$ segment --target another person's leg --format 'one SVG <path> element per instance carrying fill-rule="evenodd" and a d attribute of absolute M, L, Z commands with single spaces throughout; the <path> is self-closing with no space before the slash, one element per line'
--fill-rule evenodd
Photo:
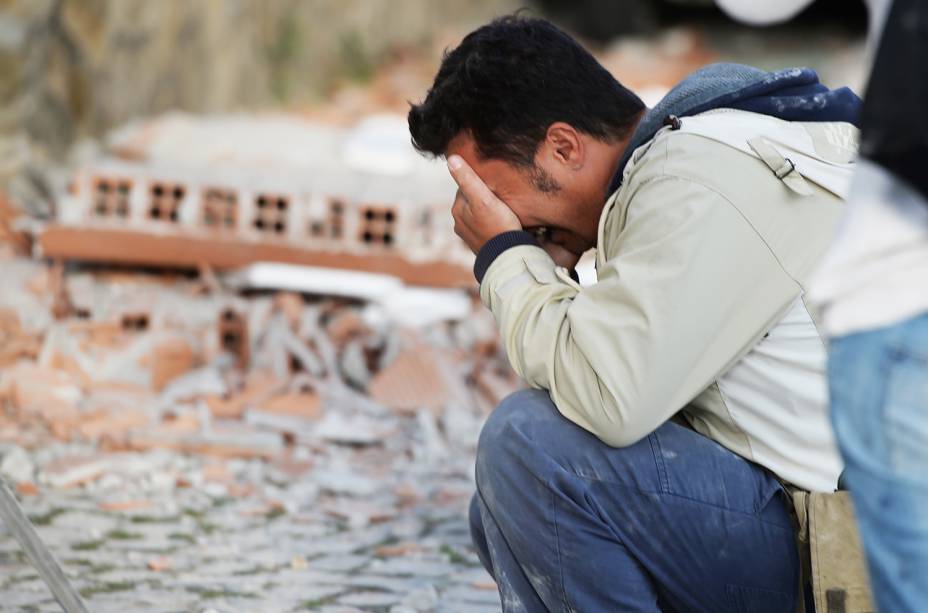
<path fill-rule="evenodd" d="M 898 613 L 924 611 L 928 602 L 928 314 L 892 327 L 840 337 L 832 341 L 829 352 L 829 377 L 832 417 L 838 442 L 846 463 L 844 480 L 853 498 L 868 562 L 877 610 Z"/>
<path fill-rule="evenodd" d="M 479 441 L 477 463 L 477 495 L 472 506 L 471 523 L 476 546 L 485 565 L 498 582 L 505 611 L 631 611 L 792 612 L 798 583 L 798 558 L 785 495 L 771 474 L 686 427 L 669 422 L 641 441 L 627 448 L 612 448 L 561 416 L 544 391 L 523 391 L 509 397 L 491 414 Z"/>

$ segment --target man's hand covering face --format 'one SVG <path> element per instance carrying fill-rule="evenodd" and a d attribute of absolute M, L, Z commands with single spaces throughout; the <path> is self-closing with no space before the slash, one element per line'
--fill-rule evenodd
<path fill-rule="evenodd" d="M 550 255 L 557 265 L 573 270 L 587 246 L 581 245 L 576 236 L 566 230 L 543 227 L 523 228 L 520 220 L 507 204 L 498 198 L 461 156 L 453 155 L 448 157 L 448 165 L 451 175 L 459 186 L 452 210 L 455 223 L 455 232 L 475 254 L 490 239 L 504 232 L 524 229 L 533 233 L 540 246 Z"/>
<path fill-rule="evenodd" d="M 499 234 L 509 231 L 523 229 L 520 220 L 510 208 L 494 194 L 461 156 L 453 155 L 448 158 L 448 167 L 452 177 L 459 186 L 452 209 L 452 214 L 455 221 L 454 231 L 475 254 L 488 241 Z"/>

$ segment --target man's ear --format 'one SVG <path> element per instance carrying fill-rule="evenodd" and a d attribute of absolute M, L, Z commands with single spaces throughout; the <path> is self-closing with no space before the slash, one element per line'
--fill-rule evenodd
<path fill-rule="evenodd" d="M 555 122 L 548 127 L 545 140 L 547 146 L 556 161 L 567 166 L 573 170 L 577 170 L 583 166 L 585 159 L 585 149 L 583 140 L 577 130 L 572 126 L 563 122 Z"/>

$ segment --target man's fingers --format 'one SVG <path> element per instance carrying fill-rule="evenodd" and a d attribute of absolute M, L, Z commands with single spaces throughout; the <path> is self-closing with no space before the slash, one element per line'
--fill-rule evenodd
<path fill-rule="evenodd" d="M 498 201 L 497 197 L 467 163 L 463 158 L 457 155 L 453 155 L 448 158 L 448 166 L 451 176 L 455 180 L 464 196 L 469 202 L 489 205 Z"/>
<path fill-rule="evenodd" d="M 460 156 L 454 155 L 448 157 L 448 165 L 450 173 L 459 186 L 452 209 L 455 225 L 455 232 L 468 246 L 475 253 L 489 240 L 503 232 L 521 229 L 521 222 L 514 212 L 501 200 L 496 196 L 474 171 Z"/>
<path fill-rule="evenodd" d="M 460 211 L 463 207 L 467 205 L 467 200 L 460 187 L 456 192 L 455 197 L 453 202 L 452 213 L 456 209 Z"/>
<path fill-rule="evenodd" d="M 451 213 L 454 220 L 454 233 L 466 242 L 468 233 L 467 230 L 468 225 L 465 220 L 467 217 L 466 213 L 467 201 L 462 192 L 458 189 L 455 199 L 451 208 Z"/>
<path fill-rule="evenodd" d="M 465 213 L 465 210 L 468 204 L 467 200 L 463 195 L 459 189 L 458 193 L 452 205 L 451 210 L 452 215 L 456 221 L 460 221 Z"/>

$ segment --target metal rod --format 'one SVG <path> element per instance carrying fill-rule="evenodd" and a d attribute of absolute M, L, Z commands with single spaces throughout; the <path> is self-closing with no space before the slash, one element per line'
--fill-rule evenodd
<path fill-rule="evenodd" d="M 67 579 L 53 555 L 41 539 L 2 477 L 0 477 L 0 517 L 10 530 L 24 551 L 28 559 L 48 586 L 58 603 L 66 613 L 89 613 L 84 602 Z"/>

